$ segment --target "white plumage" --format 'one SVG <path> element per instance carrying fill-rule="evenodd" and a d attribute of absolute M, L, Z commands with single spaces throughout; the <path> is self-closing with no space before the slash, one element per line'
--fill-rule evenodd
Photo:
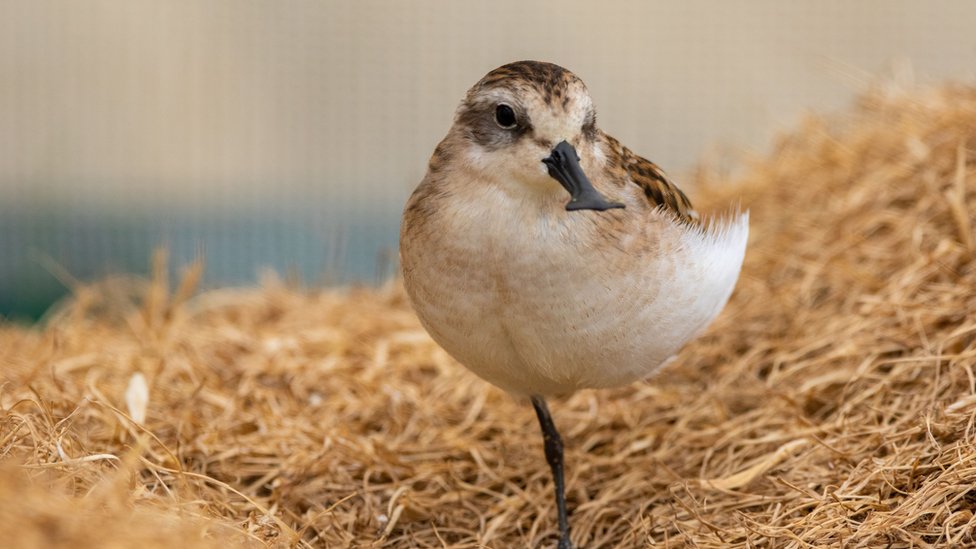
<path fill-rule="evenodd" d="M 564 199 L 554 189 L 552 201 L 541 197 L 514 197 L 491 186 L 475 184 L 456 194 L 426 221 L 434 226 L 427 246 L 403 249 L 406 285 L 420 320 L 438 344 L 468 368 L 491 383 L 516 394 L 562 395 L 578 389 L 617 386 L 649 376 L 714 319 L 724 306 L 735 286 L 744 256 L 748 232 L 748 213 L 742 213 L 704 227 L 682 223 L 664 209 L 628 219 L 622 242 L 614 242 L 585 216 L 615 215 L 610 212 L 565 212 Z"/>

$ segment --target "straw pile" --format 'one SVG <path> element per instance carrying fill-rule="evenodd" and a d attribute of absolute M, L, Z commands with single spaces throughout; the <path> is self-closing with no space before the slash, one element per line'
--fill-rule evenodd
<path fill-rule="evenodd" d="M 710 191 L 698 201 L 718 207 L 737 195 L 752 212 L 752 236 L 741 282 L 726 311 L 703 338 L 683 351 L 677 362 L 654 380 L 611 391 L 583 392 L 551 406 L 567 443 L 568 487 L 574 539 L 581 547 L 921 547 L 976 544 L 976 269 L 973 220 L 976 200 L 976 88 L 948 88 L 905 95 L 878 91 L 842 120 L 809 119 L 732 190 Z M 469 375 L 426 337 L 396 284 L 377 290 L 307 293 L 269 281 L 262 289 L 212 291 L 190 298 L 196 269 L 190 269 L 181 287 L 170 291 L 158 276 L 137 302 L 101 286 L 83 288 L 40 329 L 0 328 L 0 532 L 9 547 L 291 547 L 534 547 L 555 542 L 551 486 L 532 409 Z"/>

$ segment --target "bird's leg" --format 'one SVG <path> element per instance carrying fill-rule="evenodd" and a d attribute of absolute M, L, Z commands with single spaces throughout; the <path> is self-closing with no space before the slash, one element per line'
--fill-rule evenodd
<path fill-rule="evenodd" d="M 563 447 L 561 438 L 554 424 L 545 400 L 540 396 L 533 396 L 531 400 L 538 418 L 544 439 L 544 446 L 546 458 L 551 470 L 553 478 L 560 533 L 560 538 L 557 549 L 572 549 L 569 533 L 569 526 L 564 491 Z"/>

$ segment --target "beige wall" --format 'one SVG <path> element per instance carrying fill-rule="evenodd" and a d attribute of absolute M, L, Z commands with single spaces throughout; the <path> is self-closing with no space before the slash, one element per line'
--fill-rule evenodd
<path fill-rule="evenodd" d="M 790 125 L 803 110 L 841 107 L 872 73 L 885 71 L 894 59 L 907 59 L 922 79 L 972 78 L 976 61 L 976 1 L 863 1 L 785 2 L 778 0 L 666 2 L 609 2 L 313 1 L 285 2 L 118 0 L 0 0 L 0 201 L 55 199 L 86 204 L 151 208 L 162 203 L 259 207 L 272 201 L 320 204 L 325 214 L 350 211 L 395 217 L 407 192 L 422 175 L 427 156 L 451 122 L 452 111 L 466 88 L 492 67 L 523 57 L 554 61 L 576 71 L 588 84 L 599 108 L 601 126 L 675 173 L 688 169 L 708 151 L 762 148 L 773 131 Z"/>

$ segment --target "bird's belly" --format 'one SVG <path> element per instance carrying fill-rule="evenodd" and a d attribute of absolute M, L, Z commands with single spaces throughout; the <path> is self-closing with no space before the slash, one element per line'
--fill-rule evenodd
<path fill-rule="evenodd" d="M 565 394 L 577 389 L 617 386 L 651 375 L 712 320 L 727 299 L 732 286 L 709 275 L 694 250 L 680 247 L 653 256 L 608 258 L 595 249 L 592 258 L 574 251 L 541 247 L 494 255 L 489 247 L 481 247 L 479 254 L 461 250 L 443 250 L 434 258 L 409 257 L 410 268 L 405 270 L 405 282 L 419 317 L 434 339 L 461 363 L 486 380 L 516 394 Z"/>

